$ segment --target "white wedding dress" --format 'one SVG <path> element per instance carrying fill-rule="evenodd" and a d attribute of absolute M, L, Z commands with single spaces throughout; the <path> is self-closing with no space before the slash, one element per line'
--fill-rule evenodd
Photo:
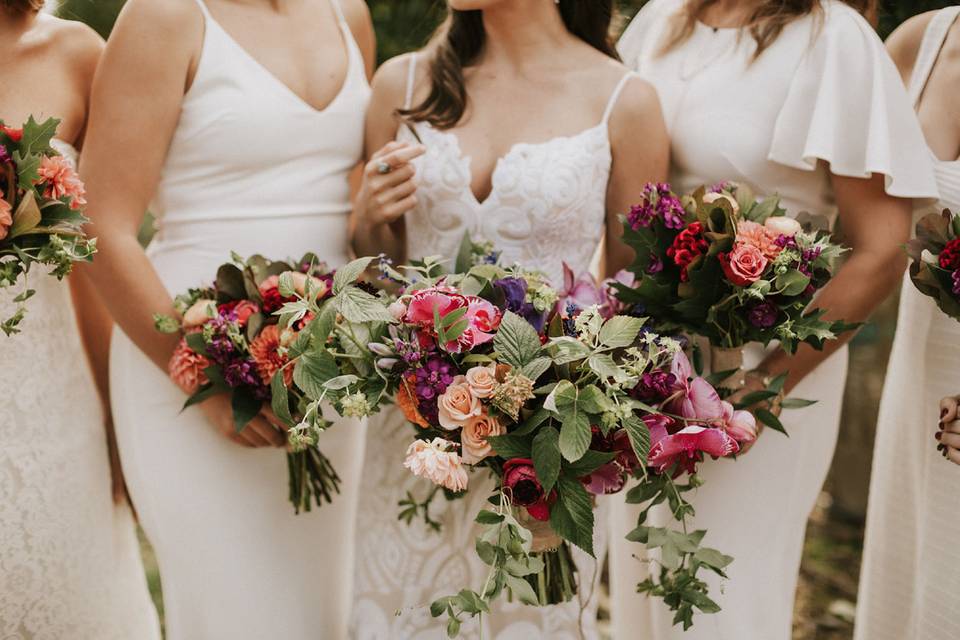
<path fill-rule="evenodd" d="M 940 312 L 932 299 L 920 294 L 907 276 L 902 291 L 896 335 L 887 373 L 877 429 L 863 562 L 857 606 L 856 640 L 951 640 L 960 637 L 960 527 L 957 497 L 960 492 L 960 467 L 942 458 L 933 437 L 938 425 L 940 398 L 960 394 L 960 323 Z M 960 14 L 960 6 L 943 9 L 931 20 L 921 46 L 910 83 L 910 96 L 917 105 L 950 29 Z M 960 212 L 960 162 L 934 159 L 941 198 L 937 208 Z M 922 208 L 917 214 L 929 214 L 936 208 Z"/>
<path fill-rule="evenodd" d="M 544 143 L 515 145 L 495 166 L 492 194 L 481 204 L 471 190 L 471 162 L 463 155 L 455 132 L 438 130 L 423 121 L 415 126 L 428 152 L 416 161 L 419 205 L 407 215 L 408 255 L 411 259 L 438 254 L 454 262 L 464 235 L 469 232 L 474 241 L 492 241 L 506 265 L 516 263 L 545 272 L 556 285 L 562 284 L 562 262 L 566 262 L 576 274 L 587 273 L 604 233 L 606 190 L 611 167 L 611 151 L 607 123 L 628 77 L 614 89 L 607 108 L 597 126 L 570 137 L 558 137 Z M 431 516 L 443 524 L 438 534 L 416 520 L 410 526 L 397 519 L 398 503 L 409 491 L 422 500 L 430 490 L 430 485 L 412 476 L 401 464 L 415 431 L 393 407 L 370 423 L 359 512 L 354 634 L 356 640 L 436 640 L 445 637 L 445 618 L 430 618 L 429 603 L 439 596 L 452 595 L 465 586 L 479 591 L 490 568 L 477 558 L 474 543 L 478 530 L 473 521 L 495 486 L 487 471 L 471 473 L 468 496 L 449 503 L 441 495 L 432 503 Z M 479 626 L 475 619 L 464 625 L 460 636 L 467 640 L 571 640 L 598 638 L 596 623 L 600 572 L 598 563 L 578 549 L 574 550 L 580 582 L 578 598 L 562 605 L 538 608 L 499 600 Z M 606 551 L 606 500 L 600 499 L 594 543 L 601 564 Z M 415 75 L 416 55 L 411 57 L 406 106 L 411 104 Z M 400 129 L 398 140 L 415 143 L 407 129 Z"/>
<path fill-rule="evenodd" d="M 148 592 L 131 510 L 113 503 L 104 414 L 79 334 L 68 283 L 59 281 L 37 268 L 29 274 L 28 285 L 38 292 L 30 300 L 22 332 L 11 337 L 0 336 L 0 386 L 4 391 L 0 406 L 0 637 L 4 640 L 159 640 L 160 632 L 156 614 Z M 8 317 L 15 308 L 9 290 L 0 290 L 0 317 Z M 77 152 L 68 144 L 55 140 L 52 145 L 75 162 Z"/>
<path fill-rule="evenodd" d="M 936 197 L 937 190 L 927 150 L 899 75 L 870 24 L 840 0 L 822 0 L 822 12 L 793 21 L 759 58 L 753 60 L 754 38 L 736 29 L 713 29 L 699 22 L 689 40 L 662 56 L 663 39 L 685 0 L 654 0 L 646 5 L 620 40 L 622 59 L 657 87 L 672 139 L 672 183 L 681 192 L 727 180 L 748 184 L 759 195 L 778 193 L 790 215 L 806 211 L 835 219 L 836 211 L 828 172 L 855 177 L 885 174 L 888 194 L 906 198 Z M 666 606 L 637 594 L 635 585 L 646 576 L 646 565 L 630 556 L 643 553 L 642 546 L 613 536 L 610 558 L 614 640 L 788 640 L 806 522 L 829 468 L 837 436 L 847 367 L 847 349 L 835 353 L 797 386 L 792 396 L 819 401 L 807 409 L 785 411 L 782 420 L 791 437 L 767 430 L 744 458 L 703 463 L 701 475 L 706 484 L 691 499 L 697 511 L 691 527 L 709 530 L 703 542 L 735 557 L 726 582 L 710 576 L 711 594 L 724 610 L 717 614 L 696 616 L 688 633 L 674 625 Z M 614 507 L 613 531 L 627 530 L 636 523 L 637 509 L 618 501 Z M 746 366 L 755 366 L 764 355 L 758 347 L 746 352 Z"/>
<path fill-rule="evenodd" d="M 196 407 L 180 411 L 186 396 L 119 330 L 114 337 L 112 357 L 112 397 L 120 448 L 128 483 L 144 528 L 156 552 L 163 585 L 168 640 L 339 640 L 345 637 L 350 608 L 355 512 L 366 424 L 342 419 L 321 437 L 320 445 L 342 478 L 341 492 L 332 503 L 296 516 L 287 498 L 287 461 L 282 449 L 245 449 L 217 433 Z M 362 56 L 336 0 L 331 0 L 348 53 L 348 69 L 340 93 L 321 111 L 309 105 L 249 55 L 212 17 L 201 0 L 197 0 L 207 24 L 196 79 L 184 98 L 179 123 L 171 143 L 152 210 L 158 215 L 159 233 L 147 253 L 171 295 L 213 280 L 218 265 L 230 261 L 231 250 L 248 257 L 256 252 L 273 259 L 298 259 L 309 250 L 336 268 L 348 260 L 348 220 L 351 209 L 348 174 L 361 160 L 364 118 L 370 92 Z"/>

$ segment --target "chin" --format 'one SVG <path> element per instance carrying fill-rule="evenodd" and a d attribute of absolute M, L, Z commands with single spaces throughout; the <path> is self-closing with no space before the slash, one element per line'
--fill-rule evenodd
<path fill-rule="evenodd" d="M 515 0 L 448 0 L 448 5 L 450 9 L 460 11 L 485 10 L 514 1 Z"/>

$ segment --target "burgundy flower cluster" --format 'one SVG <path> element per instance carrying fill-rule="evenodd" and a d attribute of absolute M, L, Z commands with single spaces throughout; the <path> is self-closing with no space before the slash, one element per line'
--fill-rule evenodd
<path fill-rule="evenodd" d="M 688 267 L 708 250 L 709 244 L 703 234 L 703 228 L 701 223 L 695 222 L 683 229 L 676 237 L 671 247 L 667 248 L 667 256 L 673 260 L 674 264 L 681 269 L 680 277 L 682 282 L 689 281 Z"/>
<path fill-rule="evenodd" d="M 632 229 L 636 230 L 642 227 L 649 227 L 657 219 L 662 220 L 668 229 L 681 229 L 684 225 L 685 211 L 679 199 L 673 194 L 669 185 L 661 183 L 659 184 L 648 184 L 644 191 L 644 197 L 641 203 L 632 207 L 627 216 L 627 220 Z"/>

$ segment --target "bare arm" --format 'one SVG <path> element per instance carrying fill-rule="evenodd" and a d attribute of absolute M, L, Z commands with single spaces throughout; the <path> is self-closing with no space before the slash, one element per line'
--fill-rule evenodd
<path fill-rule="evenodd" d="M 884 176 L 876 175 L 869 179 L 847 178 L 833 175 L 832 180 L 846 242 L 852 249 L 849 258 L 817 298 L 815 306 L 827 310 L 826 318 L 857 322 L 866 321 L 872 313 L 896 288 L 902 277 L 907 259 L 902 247 L 910 239 L 911 201 L 888 196 L 884 190 Z M 785 389 L 788 393 L 806 376 L 828 357 L 851 339 L 852 335 L 848 333 L 828 343 L 824 350 L 820 352 L 804 344 L 793 357 L 779 350 L 767 357 L 760 369 L 774 376 L 789 371 L 789 378 Z"/>
<path fill-rule="evenodd" d="M 891 57 L 897 66 L 905 85 L 909 83 L 925 31 L 931 20 L 937 12 L 931 11 L 913 17 L 901 24 L 886 40 L 886 47 Z"/>
<path fill-rule="evenodd" d="M 625 88 L 611 119 L 610 136 L 613 141 L 613 161 L 607 196 L 607 216 L 605 273 L 608 277 L 627 267 L 634 258 L 633 251 L 621 241 L 623 229 L 619 216 L 628 212 L 631 207 L 642 200 L 645 184 L 652 182 L 662 182 L 666 180 L 669 167 L 670 143 L 657 94 L 651 85 L 639 79 L 632 79 Z"/>
<path fill-rule="evenodd" d="M 366 3 L 362 0 L 341 0 L 345 17 L 363 56 L 368 79 L 372 78 L 376 67 L 376 58 L 377 48 L 376 37 L 369 10 Z"/>
<path fill-rule="evenodd" d="M 416 205 L 415 169 L 409 162 L 424 152 L 422 147 L 395 143 L 399 122 L 395 113 L 404 103 L 409 56 L 400 56 L 385 63 L 374 77 L 372 98 L 366 121 L 365 148 L 366 165 L 364 169 L 363 180 L 356 201 L 353 219 L 353 245 L 357 255 L 374 255 L 382 252 L 401 262 L 405 257 L 405 225 L 403 216 Z M 377 168 L 382 161 L 391 167 L 389 174 L 381 174 Z"/>

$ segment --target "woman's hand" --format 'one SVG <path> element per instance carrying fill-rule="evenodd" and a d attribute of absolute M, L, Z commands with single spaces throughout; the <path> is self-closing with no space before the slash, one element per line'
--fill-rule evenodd
<path fill-rule="evenodd" d="M 939 425 L 940 431 L 935 435 L 939 443 L 938 448 L 947 459 L 956 464 L 960 465 L 960 420 L 958 420 L 958 408 L 960 408 L 960 400 L 956 397 L 947 397 L 940 400 L 941 413 Z"/>
<path fill-rule="evenodd" d="M 221 434 L 239 445 L 250 448 L 283 447 L 287 445 L 287 439 L 283 432 L 268 421 L 266 413 L 262 413 L 254 418 L 240 433 L 236 432 L 233 417 L 233 412 L 229 396 L 222 394 L 218 394 L 199 404 L 200 408 L 209 422 Z"/>
<path fill-rule="evenodd" d="M 363 179 L 357 200 L 357 204 L 363 221 L 367 229 L 373 229 L 394 223 L 417 205 L 416 193 L 415 168 L 411 162 L 427 150 L 421 145 L 411 145 L 399 142 L 390 142 L 374 154 L 364 168 Z"/>

